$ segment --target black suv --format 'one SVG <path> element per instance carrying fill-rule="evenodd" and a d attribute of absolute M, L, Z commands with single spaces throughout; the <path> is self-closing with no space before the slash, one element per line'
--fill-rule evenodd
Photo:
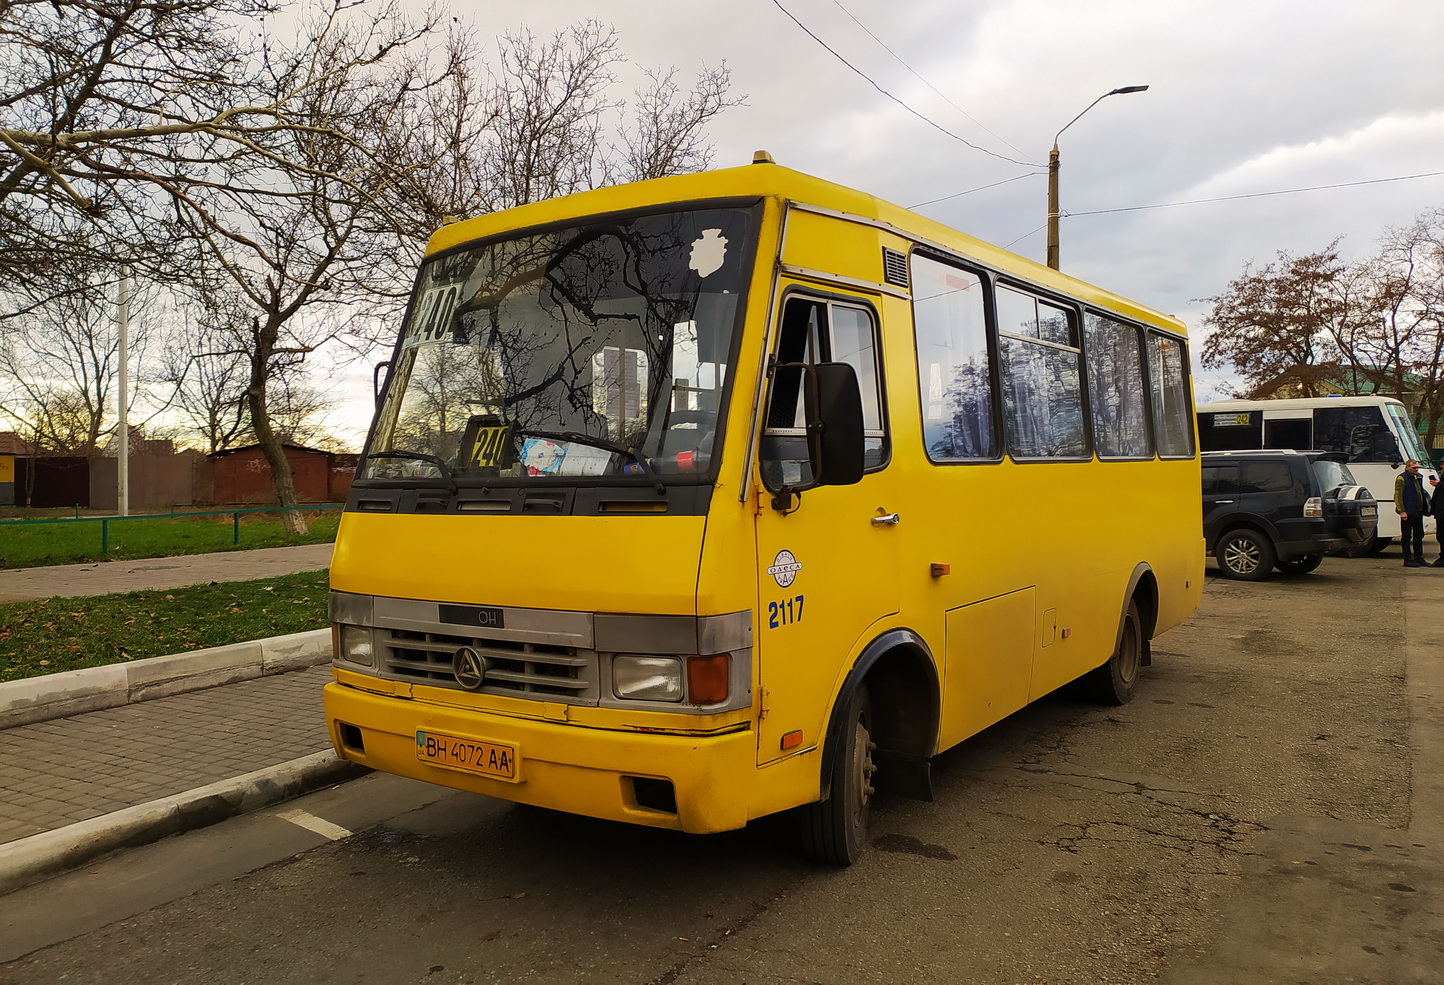
<path fill-rule="evenodd" d="M 1284 573 L 1299 574 L 1314 570 L 1326 554 L 1341 553 L 1370 539 L 1376 530 L 1378 506 L 1366 488 L 1357 484 L 1346 464 L 1346 454 L 1318 451 L 1265 450 L 1203 453 L 1202 458 L 1203 527 L 1209 553 L 1216 558 L 1221 574 L 1233 579 L 1262 580 L 1277 566 Z"/>

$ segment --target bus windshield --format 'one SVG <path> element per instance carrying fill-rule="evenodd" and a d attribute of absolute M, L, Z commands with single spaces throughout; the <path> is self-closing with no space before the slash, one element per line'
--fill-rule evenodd
<path fill-rule="evenodd" d="M 1424 463 L 1431 463 L 1431 459 L 1424 447 L 1417 430 L 1411 421 L 1405 408 L 1396 404 L 1388 404 L 1388 410 L 1399 436 L 1402 451 L 1405 457 Z"/>
<path fill-rule="evenodd" d="M 495 482 L 638 475 L 646 480 L 711 471 L 718 416 L 723 404 L 755 218 L 747 208 L 723 208 L 666 213 L 577 226 L 468 246 L 430 259 L 421 271 L 362 471 L 367 479 L 416 478 Z"/>

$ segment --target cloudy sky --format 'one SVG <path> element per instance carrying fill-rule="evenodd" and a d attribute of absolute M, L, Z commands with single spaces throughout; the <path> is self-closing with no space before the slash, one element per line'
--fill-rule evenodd
<path fill-rule="evenodd" d="M 1061 267 L 1074 274 L 1198 325 L 1205 297 L 1219 293 L 1250 259 L 1267 263 L 1278 251 L 1311 252 L 1342 236 L 1346 258 L 1372 253 L 1379 235 L 1444 202 L 1444 21 L 1432 4 L 1394 0 L 825 0 L 539 0 L 472 7 L 453 0 L 483 36 L 525 28 L 543 36 L 590 16 L 613 26 L 633 64 L 677 68 L 683 76 L 725 61 L 746 104 L 726 112 L 711 128 L 717 168 L 745 163 L 763 147 L 781 164 L 878 195 L 1041 262 L 1045 256 L 1046 160 L 1055 133 L 1100 95 L 1118 86 L 1148 84 L 1147 93 L 1112 96 L 1096 105 L 1061 137 Z M 1224 373 L 1198 369 L 1199 398 L 1212 397 Z"/>

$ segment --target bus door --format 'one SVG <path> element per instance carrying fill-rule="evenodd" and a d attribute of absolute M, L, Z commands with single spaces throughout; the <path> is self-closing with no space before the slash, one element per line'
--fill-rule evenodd
<path fill-rule="evenodd" d="M 763 486 L 756 521 L 759 617 L 755 633 L 764 710 L 758 731 L 758 764 L 770 762 L 790 751 L 822 744 L 826 725 L 826 701 L 853 646 L 879 619 L 898 611 L 898 537 L 904 528 L 897 511 L 897 469 L 888 470 L 889 448 L 880 350 L 878 309 L 864 297 L 796 285 L 782 288 L 773 373 L 759 448 L 759 465 Z M 862 391 L 866 440 L 865 474 L 857 484 L 806 489 L 811 479 L 804 428 L 803 365 L 843 361 L 854 367 Z"/>

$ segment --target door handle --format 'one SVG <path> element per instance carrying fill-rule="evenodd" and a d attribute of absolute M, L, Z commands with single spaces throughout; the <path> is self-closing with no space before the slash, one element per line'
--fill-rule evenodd
<path fill-rule="evenodd" d="M 874 525 L 897 525 L 900 521 L 900 516 L 896 513 L 888 514 L 871 517 L 871 523 Z"/>

